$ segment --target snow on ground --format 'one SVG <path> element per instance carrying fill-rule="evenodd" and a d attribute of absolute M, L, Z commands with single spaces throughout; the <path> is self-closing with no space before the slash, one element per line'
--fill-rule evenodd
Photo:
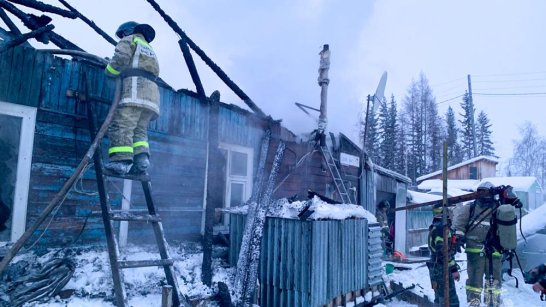
<path fill-rule="evenodd" d="M 517 289 L 515 279 L 505 274 L 503 277 L 501 298 L 503 302 L 502 306 L 507 307 L 527 306 L 525 307 L 544 306 L 544 302 L 541 301 L 539 295 L 532 291 L 531 285 L 525 284 L 521 272 L 517 269 L 513 269 L 513 275 L 517 277 L 519 281 L 519 286 Z M 402 283 L 406 287 L 416 283 L 416 288 L 409 290 L 421 296 L 427 295 L 431 302 L 434 298 L 434 293 L 431 287 L 428 269 L 424 263 L 416 263 L 414 264 L 404 264 L 403 266 L 412 268 L 412 270 L 396 270 L 391 274 L 383 276 L 387 285 L 391 280 Z M 456 289 L 461 306 L 467 306 L 466 299 L 465 283 L 468 277 L 467 270 L 466 254 L 462 253 L 456 255 L 456 259 L 461 269 L 460 274 L 461 278 L 459 282 L 455 282 Z M 386 304 L 388 306 L 404 306 L 394 302 Z M 397 263 L 392 264 L 399 265 Z"/>
<path fill-rule="evenodd" d="M 114 306 L 113 285 L 107 251 L 106 247 L 83 248 L 73 249 L 71 255 L 76 263 L 76 269 L 72 278 L 63 289 L 74 289 L 73 295 L 69 299 L 51 298 L 45 302 L 28 304 L 25 306 L 56 307 L 91 307 Z M 180 291 L 192 300 L 210 298 L 215 294 L 217 282 L 221 281 L 230 286 L 232 277 L 234 273 L 233 269 L 228 267 L 226 263 L 218 259 L 213 259 L 213 289 L 201 283 L 201 274 L 202 254 L 199 249 L 192 246 L 181 246 L 176 248 L 171 247 L 169 251 L 171 257 L 175 262 L 175 272 L 178 278 Z M 136 307 L 156 307 L 161 305 L 161 285 L 166 284 L 163 268 L 153 267 L 123 269 L 129 305 Z M 123 260 L 147 260 L 160 258 L 158 253 L 151 252 L 156 245 L 143 247 L 132 246 L 122 250 L 121 255 L 129 255 Z M 57 250 L 50 250 L 50 252 L 40 257 L 31 252 L 20 255 L 15 258 L 13 264 L 22 260 L 44 262 L 51 258 Z M 218 306 L 214 303 L 210 302 L 207 306 Z"/>

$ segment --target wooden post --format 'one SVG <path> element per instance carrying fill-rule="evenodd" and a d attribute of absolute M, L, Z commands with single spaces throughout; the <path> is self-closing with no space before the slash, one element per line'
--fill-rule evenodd
<path fill-rule="evenodd" d="M 443 205 L 442 209 L 443 235 L 443 254 L 444 258 L 443 265 L 444 291 L 444 306 L 450 306 L 449 289 L 450 282 L 449 261 L 449 240 L 448 236 L 449 232 L 448 217 L 447 187 L 447 142 L 443 142 Z"/>
<path fill-rule="evenodd" d="M 322 134 L 326 130 L 327 122 L 327 93 L 329 81 L 328 75 L 330 64 L 330 56 L 329 45 L 325 44 L 322 51 L 319 53 L 320 57 L 319 73 L 318 82 L 319 86 L 321 86 L 321 99 L 319 120 L 318 127 L 318 131 Z"/>
<path fill-rule="evenodd" d="M 172 286 L 168 285 L 164 285 L 162 288 L 162 300 L 161 307 L 171 307 L 172 305 Z"/>

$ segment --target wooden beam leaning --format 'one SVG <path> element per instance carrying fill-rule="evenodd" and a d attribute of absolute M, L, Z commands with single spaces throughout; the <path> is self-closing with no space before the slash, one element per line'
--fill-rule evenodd
<path fill-rule="evenodd" d="M 33 0 L 9 0 L 10 2 L 22 5 L 31 8 L 44 12 L 47 12 L 56 14 L 67 18 L 74 19 L 78 16 L 73 12 L 61 9 L 61 8 L 51 5 L 39 1 Z"/>
<path fill-rule="evenodd" d="M 121 81 L 118 77 L 116 80 L 116 86 L 114 98 L 112 104 L 104 122 L 95 137 L 90 147 L 72 175 L 65 183 L 61 189 L 49 203 L 42 213 L 37 219 L 35 223 L 29 228 L 25 232 L 16 242 L 7 253 L 0 263 L 0 275 L 22 247 L 29 240 L 32 235 L 45 220 L 50 213 L 58 206 L 60 205 L 67 194 L 92 158 L 100 142 L 104 136 L 113 117 L 121 96 Z"/>
<path fill-rule="evenodd" d="M 38 29 L 15 37 L 9 41 L 7 41 L 4 45 L 0 46 L 0 53 L 8 49 L 16 46 L 26 42 L 28 39 L 33 38 L 43 33 L 51 31 L 54 29 L 54 25 L 47 25 L 44 27 L 38 28 Z"/>
<path fill-rule="evenodd" d="M 234 93 L 248 105 L 251 110 L 260 116 L 264 118 L 268 116 L 254 103 L 250 97 L 229 78 L 225 72 L 206 55 L 204 51 L 197 46 L 185 33 L 171 17 L 167 15 L 155 1 L 156 0 L 146 0 L 163 18 L 176 33 L 185 39 L 188 45 L 217 75 Z"/>

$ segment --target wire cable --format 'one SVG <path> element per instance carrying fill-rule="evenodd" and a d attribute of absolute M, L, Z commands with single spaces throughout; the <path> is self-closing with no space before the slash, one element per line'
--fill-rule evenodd
<path fill-rule="evenodd" d="M 477 92 L 479 93 L 473 93 L 473 95 L 490 96 L 523 96 L 542 95 L 546 95 L 546 92 L 540 92 L 516 93 L 481 93 Z"/>

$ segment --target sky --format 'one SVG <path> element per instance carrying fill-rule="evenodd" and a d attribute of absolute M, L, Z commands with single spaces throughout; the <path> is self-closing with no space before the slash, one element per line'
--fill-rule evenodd
<path fill-rule="evenodd" d="M 406 1 L 385 0 L 367 1 L 300 0 L 254 1 L 196 1 L 157 0 L 158 4 L 171 16 L 192 40 L 235 81 L 262 110 L 276 119 L 282 119 L 284 125 L 297 134 L 309 132 L 316 128 L 316 123 L 295 106 L 297 102 L 318 108 L 320 104 L 320 88 L 317 83 L 320 49 L 328 43 L 331 51 L 330 82 L 328 89 L 328 131 L 345 133 L 358 144 L 358 122 L 364 109 L 367 95 L 374 94 L 383 71 L 388 73 L 385 96 L 393 95 L 400 106 L 411 82 L 424 73 L 428 79 L 442 116 L 451 105 L 459 118 L 461 96 L 468 88 L 467 76 L 471 75 L 476 111 L 486 111 L 492 125 L 493 140 L 502 170 L 511 156 L 514 140 L 519 139 L 519 129 L 525 121 L 531 121 L 542 136 L 546 136 L 546 122 L 543 118 L 546 108 L 546 41 L 544 37 L 546 26 L 546 2 L 539 0 L 520 1 L 496 0 L 436 1 L 432 0 Z M 159 57 L 162 78 L 176 89 L 184 88 L 195 90 L 177 43 L 179 38 L 145 0 L 87 1 L 68 0 L 71 4 L 113 37 L 118 25 L 128 20 L 151 24 L 157 31 L 156 39 L 151 43 Z M 81 21 L 53 16 L 56 31 L 89 52 L 104 57 L 112 57 L 113 47 Z M 248 109 L 194 53 L 194 58 L 207 95 L 220 89 L 222 102 L 235 104 Z M 43 1 L 60 6 L 56 0 Z"/>

